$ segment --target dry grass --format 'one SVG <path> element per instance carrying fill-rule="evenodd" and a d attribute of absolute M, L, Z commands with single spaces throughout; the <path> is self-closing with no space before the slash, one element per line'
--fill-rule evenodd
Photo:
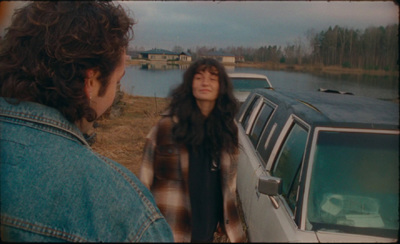
<path fill-rule="evenodd" d="M 123 111 L 121 116 L 112 118 L 102 118 L 98 120 L 99 127 L 95 129 L 96 135 L 97 133 L 96 141 L 92 146 L 93 149 L 103 155 L 112 159 L 130 169 L 135 175 L 139 174 L 141 159 L 146 136 L 153 125 L 157 122 L 160 117 L 159 114 L 167 105 L 167 98 L 158 98 L 131 96 L 124 94 L 120 102 Z"/>
<path fill-rule="evenodd" d="M 130 170 L 137 176 L 139 175 L 143 149 L 146 135 L 148 134 L 151 128 L 160 118 L 160 113 L 164 111 L 168 103 L 168 99 L 164 98 L 158 98 L 134 96 L 124 94 L 118 105 L 122 108 L 122 114 L 117 117 L 102 117 L 97 121 L 100 126 L 95 129 L 96 135 L 96 141 L 92 146 L 93 150 L 123 165 Z M 229 239 L 224 235 L 222 236 L 214 235 L 214 242 L 223 243 L 229 242 Z"/>

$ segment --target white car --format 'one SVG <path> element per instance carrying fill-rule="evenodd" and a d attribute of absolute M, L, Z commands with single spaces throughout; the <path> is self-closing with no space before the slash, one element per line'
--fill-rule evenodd
<path fill-rule="evenodd" d="M 260 88 L 272 89 L 272 86 L 267 76 L 261 74 L 249 73 L 230 73 L 228 74 L 231 80 L 234 87 L 234 94 L 240 103 L 241 104 L 245 101 L 247 97 L 253 89 Z"/>
<path fill-rule="evenodd" d="M 237 173 L 237 189 L 247 227 L 249 242 L 362 242 L 398 242 L 399 224 L 399 123 L 398 104 L 370 98 L 329 92 L 256 89 L 248 96 L 236 118 L 238 122 L 240 151 Z"/>

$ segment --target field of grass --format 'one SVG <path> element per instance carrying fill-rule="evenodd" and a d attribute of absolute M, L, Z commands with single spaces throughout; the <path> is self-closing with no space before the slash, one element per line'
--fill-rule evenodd
<path fill-rule="evenodd" d="M 140 167 L 142 154 L 146 136 L 152 127 L 159 119 L 159 115 L 167 105 L 167 98 L 157 98 L 133 96 L 124 94 L 118 105 L 122 110 L 122 114 L 117 117 L 110 116 L 100 118 L 97 122 L 99 126 L 95 130 L 96 134 L 96 141 L 92 146 L 93 149 L 103 155 L 123 165 L 129 169 L 136 175 L 138 175 Z"/>

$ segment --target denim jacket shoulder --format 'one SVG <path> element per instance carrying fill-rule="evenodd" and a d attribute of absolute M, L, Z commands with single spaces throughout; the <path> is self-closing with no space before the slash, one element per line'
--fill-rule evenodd
<path fill-rule="evenodd" d="M 68 121 L 55 109 L 32 102 L 9 103 L 4 98 L 0 98 L 0 143 L 1 175 L 1 241 L 25 241 L 34 242 L 57 241 L 110 242 L 170 242 L 174 240 L 169 226 L 157 207 L 149 190 L 141 184 L 134 174 L 121 165 L 92 151 L 77 127 Z"/>

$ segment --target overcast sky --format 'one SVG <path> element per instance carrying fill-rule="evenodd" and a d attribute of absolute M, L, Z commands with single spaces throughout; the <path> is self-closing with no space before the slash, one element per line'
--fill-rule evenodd
<path fill-rule="evenodd" d="M 300 38 L 305 43 L 307 30 L 313 29 L 317 32 L 336 26 L 363 30 L 370 26 L 385 26 L 389 24 L 398 23 L 398 5 L 391 1 L 286 1 L 117 1 L 132 11 L 132 15 L 138 23 L 134 26 L 135 38 L 131 43 L 131 47 L 148 49 L 157 48 L 172 50 L 174 46 L 180 46 L 185 49 L 194 49 L 198 46 L 224 48 L 230 46 L 257 47 L 272 45 L 284 46 L 292 44 Z M 8 25 L 11 14 L 0 11 L 0 30 Z M 8 2 L 14 6 L 19 7 L 21 2 Z"/>
<path fill-rule="evenodd" d="M 391 24 L 398 23 L 398 6 L 392 1 L 306 1 L 171 1 L 123 1 L 119 3 L 130 9 L 138 23 L 134 26 L 135 38 L 130 47 L 143 48 L 147 50 L 153 48 L 160 48 L 172 50 L 173 46 L 180 46 L 185 49 L 194 49 L 198 46 L 202 46 L 222 48 L 230 46 L 257 47 L 272 45 L 284 46 L 289 43 L 293 43 L 300 38 L 306 43 L 306 30 L 313 29 L 320 32 L 336 25 L 343 27 L 363 30 L 370 26 L 384 26 Z"/>

